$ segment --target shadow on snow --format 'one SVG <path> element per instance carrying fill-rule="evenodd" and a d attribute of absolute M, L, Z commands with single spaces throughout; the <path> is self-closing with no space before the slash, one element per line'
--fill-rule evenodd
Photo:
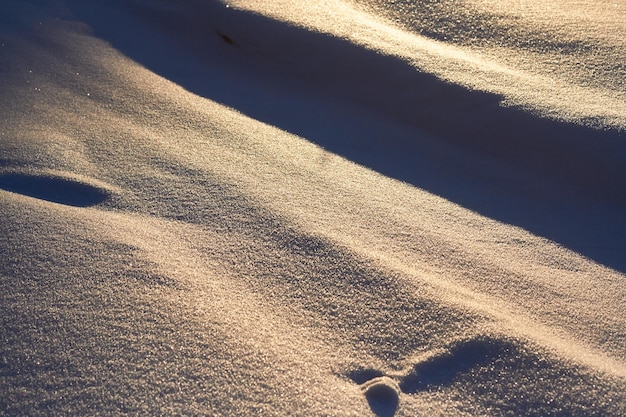
<path fill-rule="evenodd" d="M 229 9 L 217 1 L 188 0 L 183 2 L 127 2 L 120 13 L 113 2 L 72 2 L 75 15 L 89 23 L 96 34 L 145 67 L 192 92 L 231 107 L 251 117 L 303 137 L 328 150 L 386 175 L 411 184 L 494 219 L 521 227 L 537 235 L 543 236 L 610 267 L 626 272 L 626 146 L 626 134 L 618 131 L 604 131 L 542 118 L 521 109 L 501 107 L 501 96 L 472 91 L 418 71 L 402 60 L 380 54 L 325 34 L 315 33 L 248 12 Z"/>

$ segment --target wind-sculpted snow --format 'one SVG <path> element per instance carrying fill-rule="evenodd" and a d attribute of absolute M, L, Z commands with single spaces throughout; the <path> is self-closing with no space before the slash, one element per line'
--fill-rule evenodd
<path fill-rule="evenodd" d="M 626 293 L 624 286 L 626 239 L 625 101 L 618 76 L 611 76 L 609 56 L 625 46 L 613 19 L 591 33 L 588 21 L 572 34 L 567 12 L 553 24 L 537 13 L 543 6 L 490 10 L 484 2 L 386 2 L 211 0 L 7 1 L 0 6 L 0 265 L 0 415 L 339 415 L 412 416 L 416 415 L 619 416 L 626 414 Z M 587 46 L 597 48 L 598 78 L 565 66 L 592 55 Z M 540 75 L 549 57 L 561 57 L 564 68 Z M 563 43 L 537 32 L 572 35 Z M 541 57 L 533 67 L 526 58 Z"/>

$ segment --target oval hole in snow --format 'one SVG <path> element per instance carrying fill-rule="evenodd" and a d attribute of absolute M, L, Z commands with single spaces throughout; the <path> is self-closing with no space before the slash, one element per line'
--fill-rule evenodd
<path fill-rule="evenodd" d="M 361 387 L 374 414 L 378 417 L 393 417 L 398 407 L 400 390 L 396 382 L 390 378 L 385 376 L 374 378 L 362 384 Z"/>
<path fill-rule="evenodd" d="M 16 173 L 0 174 L 0 189 L 52 202 L 78 207 L 86 207 L 95 205 L 101 203 L 109 198 L 110 194 L 106 190 L 73 180 L 65 178 L 50 176 L 44 176 Z"/>

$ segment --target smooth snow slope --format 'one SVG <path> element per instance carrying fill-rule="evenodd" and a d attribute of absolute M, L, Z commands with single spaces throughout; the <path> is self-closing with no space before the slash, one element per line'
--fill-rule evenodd
<path fill-rule="evenodd" d="M 386 24 L 382 18 L 343 2 L 232 1 L 229 7 L 215 1 L 32 1 L 5 1 L 0 7 L 0 213 L 0 341 L 0 413 L 7 415 L 163 414 L 168 415 L 543 415 L 618 416 L 626 414 L 625 232 L 623 101 L 610 83 L 595 97 L 603 111 L 552 98 L 538 85 L 515 94 L 478 73 L 463 82 L 452 77 L 472 62 L 494 61 L 464 44 L 418 49 L 432 40 Z M 603 129 L 581 123 L 590 113 Z M 526 109 L 502 107 L 501 100 L 524 105 Z"/>

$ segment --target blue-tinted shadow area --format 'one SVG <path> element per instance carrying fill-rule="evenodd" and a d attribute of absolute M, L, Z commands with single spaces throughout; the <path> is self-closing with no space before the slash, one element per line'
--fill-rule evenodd
<path fill-rule="evenodd" d="M 0 174 L 0 189 L 56 203 L 78 207 L 87 207 L 96 205 L 101 203 L 108 199 L 109 194 L 104 190 L 82 183 L 63 178 L 44 176 L 31 175 L 18 173 Z"/>
<path fill-rule="evenodd" d="M 478 367 L 486 365 L 500 357 L 514 355 L 516 349 L 509 342 L 487 338 L 478 338 L 459 343 L 444 354 L 434 357 L 416 365 L 412 371 L 404 378 L 400 385 L 401 390 L 406 393 L 413 393 L 437 386 L 446 386 L 454 382 L 456 378 Z"/>
<path fill-rule="evenodd" d="M 399 398 L 397 392 L 391 388 L 384 385 L 379 385 L 371 389 L 366 393 L 366 397 L 373 413 L 378 417 L 391 417 L 395 414 L 399 404 Z"/>

